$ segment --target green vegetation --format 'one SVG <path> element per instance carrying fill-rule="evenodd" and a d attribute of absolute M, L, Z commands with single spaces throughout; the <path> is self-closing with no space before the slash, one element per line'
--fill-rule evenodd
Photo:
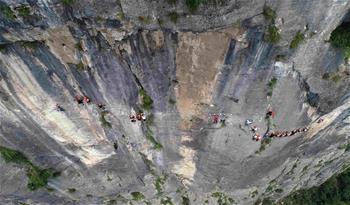
<path fill-rule="evenodd" d="M 278 193 L 282 193 L 283 191 L 283 189 L 279 188 L 274 190 L 276 191 L 274 192 Z"/>
<path fill-rule="evenodd" d="M 41 41 L 24 41 L 20 43 L 22 44 L 21 45 L 26 48 L 33 49 L 37 48 L 39 46 L 40 42 Z"/>
<path fill-rule="evenodd" d="M 48 192 L 52 192 L 56 190 L 55 189 L 51 187 L 47 187 L 46 189 Z"/>
<path fill-rule="evenodd" d="M 273 192 L 271 191 L 275 190 L 276 186 L 277 186 L 276 179 L 274 179 L 270 181 L 268 186 L 265 191 L 266 192 Z"/>
<path fill-rule="evenodd" d="M 168 15 L 170 19 L 173 23 L 176 23 L 178 19 L 178 13 L 176 12 L 172 12 L 168 14 Z"/>
<path fill-rule="evenodd" d="M 346 153 L 347 152 L 350 151 L 350 143 L 348 143 L 346 144 L 341 145 L 337 148 L 340 149 L 344 149 Z"/>
<path fill-rule="evenodd" d="M 75 44 L 75 48 L 79 51 L 83 51 L 83 50 L 82 46 L 80 42 L 79 42 Z"/>
<path fill-rule="evenodd" d="M 331 79 L 334 83 L 338 83 L 342 78 L 343 77 L 339 74 L 337 73 L 333 75 L 332 75 Z"/>
<path fill-rule="evenodd" d="M 148 159 L 146 155 L 140 152 L 139 153 L 141 156 L 148 169 L 151 173 L 151 174 L 155 175 L 155 166 L 152 161 Z"/>
<path fill-rule="evenodd" d="M 161 195 L 163 192 L 163 185 L 164 185 L 166 180 L 166 176 L 157 176 L 157 177 L 154 184 L 158 195 Z"/>
<path fill-rule="evenodd" d="M 68 191 L 69 193 L 73 193 L 77 191 L 76 190 L 75 188 L 69 188 Z"/>
<path fill-rule="evenodd" d="M 266 20 L 271 21 L 273 23 L 275 20 L 277 16 L 276 11 L 271 8 L 267 6 L 264 6 L 263 12 L 263 16 L 264 16 Z"/>
<path fill-rule="evenodd" d="M 269 137 L 264 139 L 261 141 L 261 143 L 260 147 L 258 151 L 256 151 L 257 154 L 260 153 L 265 150 L 267 145 L 268 145 L 272 142 L 272 138 Z"/>
<path fill-rule="evenodd" d="M 325 73 L 322 75 L 322 79 L 325 80 L 330 80 L 334 82 L 334 83 L 338 83 L 343 79 L 348 77 L 349 75 L 349 73 L 345 71 L 346 72 L 342 72 L 338 71 L 339 72 L 331 73 Z"/>
<path fill-rule="evenodd" d="M 14 14 L 14 13 L 9 6 L 5 5 L 0 5 L 0 13 L 4 15 L 7 19 L 12 20 L 13 20 L 17 17 Z"/>
<path fill-rule="evenodd" d="M 62 0 L 63 5 L 68 6 L 70 6 L 74 4 L 75 0 Z"/>
<path fill-rule="evenodd" d="M 218 205 L 229 205 L 234 203 L 234 200 L 223 193 L 221 192 L 215 192 L 210 195 L 214 198 L 218 199 L 217 200 Z"/>
<path fill-rule="evenodd" d="M 22 17 L 28 17 L 30 14 L 30 8 L 24 5 L 21 6 L 17 8 L 18 12 L 18 15 Z"/>
<path fill-rule="evenodd" d="M 198 8 L 202 1 L 203 0 L 186 0 L 186 6 L 189 8 L 190 12 L 195 12 Z"/>
<path fill-rule="evenodd" d="M 166 198 L 162 198 L 161 201 L 161 205 L 173 205 L 173 204 L 170 197 L 164 197 Z"/>
<path fill-rule="evenodd" d="M 251 198 L 253 198 L 258 195 L 258 190 L 254 190 L 254 191 L 250 193 Z"/>
<path fill-rule="evenodd" d="M 301 42 L 304 41 L 305 36 L 304 35 L 304 34 L 299 31 L 298 31 L 291 42 L 290 47 L 292 49 L 296 49 Z"/>
<path fill-rule="evenodd" d="M 100 117 L 99 119 L 101 123 L 102 126 L 105 127 L 110 128 L 112 127 L 111 123 L 107 121 L 105 117 L 108 113 L 108 111 L 103 111 L 100 113 Z"/>
<path fill-rule="evenodd" d="M 153 144 L 153 148 L 157 150 L 161 150 L 162 149 L 162 145 L 158 142 L 157 142 L 153 136 L 154 135 L 150 132 L 148 132 L 146 136 L 149 141 Z"/>
<path fill-rule="evenodd" d="M 131 193 L 132 199 L 132 200 L 136 201 L 140 201 L 145 199 L 145 197 L 142 193 L 138 192 L 133 192 Z"/>
<path fill-rule="evenodd" d="M 270 25 L 264 35 L 264 39 L 266 42 L 273 43 L 273 44 L 278 43 L 281 38 L 278 28 L 274 25 Z"/>
<path fill-rule="evenodd" d="M 18 151 L 10 149 L 0 146 L 0 154 L 5 161 L 6 162 L 12 162 L 18 164 L 25 165 L 27 168 L 26 173 L 27 171 L 28 182 L 27 186 L 29 190 L 35 190 L 42 187 L 46 186 L 48 182 L 48 179 L 56 176 L 60 173 L 56 172 L 56 173 L 51 169 L 41 169 L 28 160 L 23 154 Z"/>
<path fill-rule="evenodd" d="M 169 99 L 169 103 L 171 104 L 175 104 L 177 102 L 173 99 Z"/>
<path fill-rule="evenodd" d="M 313 187 L 309 189 L 301 190 L 297 191 L 292 194 L 281 200 L 281 204 L 288 205 L 302 204 L 309 205 L 341 205 L 350 204 L 350 169 L 346 169 L 343 173 L 334 176 L 327 180 L 325 183 L 318 187 Z"/>
<path fill-rule="evenodd" d="M 141 23 L 148 24 L 151 22 L 151 17 L 149 16 L 138 16 L 138 19 Z"/>
<path fill-rule="evenodd" d="M 153 107 L 153 101 L 152 99 L 147 93 L 144 89 L 140 89 L 139 93 L 141 97 L 142 101 L 142 108 L 148 111 L 150 111 Z"/>
<path fill-rule="evenodd" d="M 264 198 L 261 202 L 261 199 L 259 199 L 253 204 L 256 205 L 274 205 L 273 201 L 269 198 Z"/>
<path fill-rule="evenodd" d="M 273 77 L 268 83 L 268 90 L 267 94 L 268 96 L 272 96 L 273 92 L 273 90 L 275 87 L 277 83 L 277 78 Z"/>
<path fill-rule="evenodd" d="M 77 65 L 76 63 L 76 68 L 79 70 L 85 70 L 85 66 L 81 60 Z"/>
<path fill-rule="evenodd" d="M 295 169 L 296 168 L 297 168 L 298 163 L 298 159 L 293 165 L 291 170 L 286 174 L 288 175 L 293 174 Z"/>
<path fill-rule="evenodd" d="M 322 75 L 322 79 L 327 80 L 330 78 L 330 73 L 325 73 Z"/>
<path fill-rule="evenodd" d="M 286 60 L 286 56 L 284 55 L 277 55 L 275 58 L 276 61 L 282 61 Z"/>
<path fill-rule="evenodd" d="M 188 197 L 186 196 L 182 196 L 182 205 L 190 205 L 190 201 Z"/>
<path fill-rule="evenodd" d="M 116 19 L 120 21 L 124 20 L 125 19 L 125 15 L 123 11 L 121 11 L 116 14 Z"/>
<path fill-rule="evenodd" d="M 347 24 L 343 23 L 334 30 L 331 34 L 330 40 L 329 41 L 333 47 L 341 49 L 343 51 L 345 59 L 348 59 L 350 56 L 350 29 L 349 24 Z"/>

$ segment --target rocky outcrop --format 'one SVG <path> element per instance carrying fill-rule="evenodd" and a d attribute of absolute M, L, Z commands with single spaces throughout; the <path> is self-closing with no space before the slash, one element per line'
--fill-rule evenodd
<path fill-rule="evenodd" d="M 183 1 L 161 1 L 135 0 L 71 1 L 4 1 L 0 2 L 2 12 L 0 16 L 0 145 L 21 151 L 34 163 L 45 168 L 51 167 L 61 172 L 60 176 L 49 181 L 50 192 L 44 188 L 33 192 L 26 189 L 25 167 L 0 160 L 0 201 L 4 204 L 20 203 L 35 204 L 91 204 L 140 202 L 133 200 L 132 192 L 141 192 L 149 203 L 158 204 L 171 200 L 175 205 L 188 198 L 192 204 L 215 204 L 218 198 L 237 204 L 252 204 L 259 198 L 268 197 L 279 199 L 298 189 L 317 185 L 348 166 L 349 107 L 349 65 L 344 62 L 341 52 L 331 47 L 326 41 L 332 32 L 344 19 L 350 6 L 347 1 L 263 1 L 224 0 L 203 2 L 195 13 L 190 12 Z M 252 119 L 262 136 L 267 129 L 286 130 L 307 126 L 309 131 L 289 138 L 275 139 L 269 144 L 254 142 L 249 126 L 244 125 L 246 119 Z M 263 38 L 270 23 L 263 15 L 264 5 L 276 10 L 274 22 L 282 39 L 277 43 L 269 43 Z M 149 118 L 145 121 L 130 122 L 129 115 L 143 110 Z M 296 49 L 290 49 L 290 43 L 299 30 L 305 37 Z M 91 98 L 91 104 L 79 104 L 73 100 L 75 95 L 85 95 Z M 211 115 L 220 113 L 226 116 L 225 123 L 211 123 Z M 277 114 L 270 123 L 265 119 L 266 109 L 271 106 Z M 145 109 L 143 97 L 145 93 L 152 99 L 151 110 Z M 176 23 L 168 15 L 172 12 L 178 13 Z M 326 74 L 339 76 L 336 80 L 322 77 Z M 97 103 L 106 104 L 105 112 L 98 108 Z M 55 111 L 56 103 L 63 107 L 64 112 Z M 29 9 L 29 14 L 18 8 L 24 6 Z"/>

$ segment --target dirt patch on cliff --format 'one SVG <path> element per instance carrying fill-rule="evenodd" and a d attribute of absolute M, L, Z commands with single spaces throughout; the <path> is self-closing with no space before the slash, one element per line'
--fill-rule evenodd
<path fill-rule="evenodd" d="M 222 30 L 196 34 L 191 32 L 183 32 L 178 34 L 178 45 L 176 53 L 176 66 L 177 64 L 176 77 L 178 83 L 175 89 L 177 100 L 177 107 L 180 113 L 182 120 L 181 127 L 185 129 L 191 127 L 191 118 L 197 118 L 204 119 L 203 110 L 204 112 L 205 107 L 211 104 L 213 91 L 216 80 L 222 65 L 231 39 L 234 38 L 236 39 L 241 36 L 243 32 L 239 29 L 230 28 L 228 29 L 222 29 Z"/>

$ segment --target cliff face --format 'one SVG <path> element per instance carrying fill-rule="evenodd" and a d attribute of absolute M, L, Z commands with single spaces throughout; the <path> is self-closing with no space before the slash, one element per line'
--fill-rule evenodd
<path fill-rule="evenodd" d="M 270 197 L 277 200 L 295 190 L 320 184 L 334 174 L 348 166 L 349 154 L 346 149 L 350 130 L 349 65 L 345 63 L 341 52 L 331 47 L 327 41 L 332 31 L 346 18 L 350 4 L 345 0 L 305 1 L 268 1 L 224 0 L 204 2 L 194 13 L 190 13 L 183 1 L 119 0 L 85 1 L 26 0 L 2 1 L 0 17 L 0 145 L 21 151 L 36 165 L 61 171 L 61 175 L 50 180 L 48 186 L 55 190 L 50 192 L 45 189 L 27 191 L 27 179 L 24 167 L 0 159 L 0 201 L 4 204 L 23 203 L 34 204 L 105 204 L 117 202 L 125 205 L 132 199 L 131 192 L 141 192 L 151 204 L 160 204 L 170 200 L 176 204 L 187 198 L 194 204 L 216 204 L 218 198 L 237 204 L 251 204 L 259 198 Z M 308 127 L 309 131 L 289 137 L 274 139 L 267 146 L 251 140 L 253 133 L 244 124 L 246 119 L 253 119 L 261 136 L 268 130 L 290 130 L 301 127 Z M 272 24 L 279 30 L 281 38 L 277 43 L 267 42 L 265 33 Z M 129 115 L 140 109 L 149 117 L 146 122 L 130 122 Z M 91 97 L 92 103 L 80 105 L 73 100 L 77 94 Z M 271 23 L 263 13 L 264 6 L 276 10 L 276 16 Z M 210 122 L 213 113 L 227 115 L 224 124 Z M 292 50 L 290 44 L 299 30 L 305 38 Z M 264 117 L 269 106 L 277 113 L 270 124 Z M 151 111 L 146 109 L 145 95 L 149 95 L 153 102 Z M 101 111 L 95 103 L 104 103 L 107 111 Z M 63 107 L 63 112 L 55 111 L 56 103 Z"/>

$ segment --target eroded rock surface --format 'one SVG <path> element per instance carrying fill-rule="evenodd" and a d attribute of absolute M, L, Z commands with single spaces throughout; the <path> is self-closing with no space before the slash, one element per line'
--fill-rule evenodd
<path fill-rule="evenodd" d="M 179 205 L 185 196 L 194 204 L 216 204 L 217 199 L 211 193 L 219 192 L 233 199 L 235 204 L 252 204 L 259 198 L 268 197 L 279 199 L 295 190 L 319 184 L 348 166 L 349 154 L 344 147 L 348 146 L 350 105 L 349 100 L 350 66 L 344 62 L 341 52 L 331 47 L 327 41 L 331 32 L 346 18 L 350 3 L 344 0 L 306 1 L 271 1 L 222 0 L 200 5 L 197 11 L 191 13 L 183 2 L 135 0 L 74 1 L 68 5 L 57 0 L 25 1 L 2 1 L 0 5 L 12 10 L 15 18 L 0 12 L 0 145 L 19 150 L 40 167 L 50 167 L 61 172 L 60 176 L 49 181 L 50 193 L 45 187 L 34 192 L 26 189 L 25 167 L 0 160 L 0 204 L 81 204 L 144 203 L 132 200 L 131 192 L 141 192 L 152 205 L 169 199 Z M 250 127 L 245 125 L 246 119 L 252 119 L 261 136 L 268 130 L 289 130 L 300 127 L 310 127 L 309 131 L 289 138 L 275 139 L 264 147 L 258 142 L 253 141 Z M 264 34 L 270 23 L 262 16 L 264 5 L 276 10 L 275 24 L 279 29 L 281 40 L 274 44 L 265 41 Z M 142 108 L 149 117 L 147 121 L 130 122 L 129 116 Z M 289 48 L 290 42 L 299 30 L 306 37 L 295 50 Z M 141 93 L 146 92 L 153 102 L 151 110 L 144 110 Z M 80 105 L 73 100 L 77 94 L 91 97 L 92 103 Z M 226 114 L 225 124 L 212 123 L 212 114 Z M 269 127 L 265 115 L 269 106 L 277 113 Z M 23 4 L 31 9 L 28 15 L 20 15 L 17 8 Z M 176 23 L 170 20 L 169 13 L 175 11 L 179 14 Z M 96 103 L 104 103 L 108 112 L 102 113 Z M 322 78 L 326 74 L 341 76 L 336 80 Z M 269 86 L 270 79 L 277 79 L 272 92 Z M 55 105 L 60 104 L 65 111 L 57 113 Z M 156 149 L 159 142 L 162 148 Z"/>

